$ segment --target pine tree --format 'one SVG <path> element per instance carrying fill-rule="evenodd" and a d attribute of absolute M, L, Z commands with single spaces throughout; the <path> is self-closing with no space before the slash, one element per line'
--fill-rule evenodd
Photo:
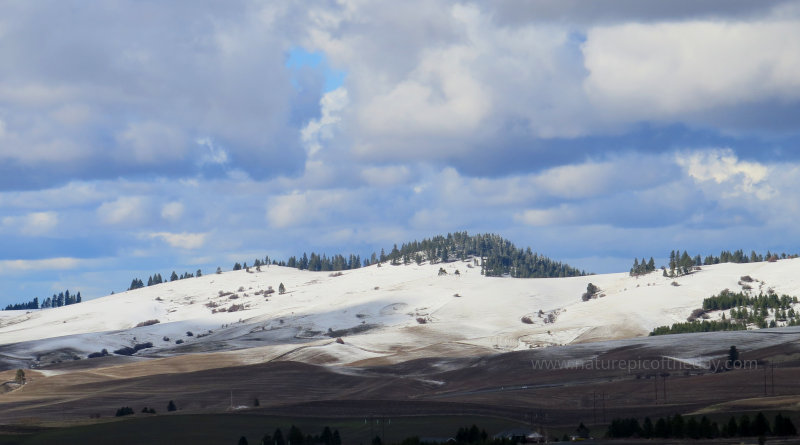
<path fill-rule="evenodd" d="M 273 435 L 273 440 L 275 445 L 286 445 L 286 443 L 281 430 L 280 431 L 280 428 L 276 429 Z"/>
<path fill-rule="evenodd" d="M 287 441 L 291 444 L 303 444 L 305 441 L 305 437 L 300 429 L 294 425 L 292 425 L 287 436 Z"/>
<path fill-rule="evenodd" d="M 170 400 L 167 407 L 167 411 L 169 412 L 176 411 L 177 409 L 177 407 L 173 400 Z"/>
<path fill-rule="evenodd" d="M 340 435 L 338 429 L 336 430 L 334 430 L 332 440 L 332 445 L 342 445 L 342 443 Z"/>
<path fill-rule="evenodd" d="M 286 289 L 283 283 L 281 282 L 278 289 L 279 290 L 279 294 L 284 294 L 286 291 Z"/>
<path fill-rule="evenodd" d="M 728 354 L 727 367 L 732 367 L 737 366 L 739 358 L 739 354 L 737 348 L 734 346 L 730 346 Z"/>

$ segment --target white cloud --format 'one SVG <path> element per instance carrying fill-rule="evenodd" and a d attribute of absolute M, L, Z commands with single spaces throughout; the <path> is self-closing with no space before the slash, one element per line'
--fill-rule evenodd
<path fill-rule="evenodd" d="M 124 157 L 131 157 L 138 163 L 151 163 L 166 162 L 183 159 L 186 152 L 186 139 L 178 130 L 158 122 L 147 121 L 149 122 L 130 123 L 117 137 L 117 141 L 128 150 L 118 153 Z"/>
<path fill-rule="evenodd" d="M 58 213 L 51 211 L 44 212 L 36 212 L 28 214 L 25 218 L 21 232 L 26 235 L 34 236 L 48 234 L 58 225 L 59 220 Z"/>
<path fill-rule="evenodd" d="M 181 202 L 170 202 L 162 206 L 161 215 L 162 218 L 169 221 L 174 222 L 180 219 L 184 213 L 185 207 Z"/>
<path fill-rule="evenodd" d="M 757 162 L 751 162 L 741 161 L 731 149 L 713 149 L 679 154 L 676 158 L 677 164 L 684 168 L 686 174 L 699 183 L 713 181 L 717 184 L 729 183 L 733 189 L 725 192 L 726 196 L 734 196 L 740 193 L 752 194 L 760 199 L 765 200 L 774 196 L 775 191 L 766 180 L 769 176 L 770 170 L 767 166 Z"/>
<path fill-rule="evenodd" d="M 399 166 L 385 166 L 381 167 L 377 166 L 369 167 L 365 167 L 361 172 L 362 179 L 372 186 L 391 186 L 401 184 L 407 182 L 410 177 L 410 170 L 407 166 L 401 165 Z"/>
<path fill-rule="evenodd" d="M 29 260 L 4 260 L 0 261 L 0 273 L 7 274 L 19 271 L 44 270 L 65 270 L 78 268 L 87 262 L 81 259 L 68 257 Z"/>
<path fill-rule="evenodd" d="M 172 247 L 181 249 L 190 250 L 201 248 L 205 244 L 208 233 L 189 233 L 185 232 L 181 233 L 159 232 L 156 232 L 148 235 L 149 238 L 157 238 L 162 240 Z"/>
<path fill-rule="evenodd" d="M 102 203 L 97 211 L 97 213 L 101 221 L 107 224 L 114 225 L 134 223 L 141 221 L 146 217 L 147 207 L 147 201 L 144 197 L 138 196 L 131 196 L 127 197 L 120 197 L 114 201 Z"/>
<path fill-rule="evenodd" d="M 606 118 L 629 120 L 680 118 L 687 113 L 766 100 L 793 101 L 800 97 L 800 20 L 774 19 L 748 22 L 695 21 L 648 24 L 632 23 L 590 28 L 582 49 L 589 74 L 584 83 L 585 90 L 597 108 L 612 112 Z"/>
<path fill-rule="evenodd" d="M 341 113 L 347 106 L 349 102 L 347 91 L 344 87 L 340 87 L 323 95 L 320 101 L 321 118 L 317 119 L 313 119 L 302 129 L 301 134 L 302 141 L 305 145 L 309 158 L 313 158 L 322 148 L 322 141 L 331 139 L 334 136 L 335 130 L 341 120 Z"/>
<path fill-rule="evenodd" d="M 527 225 L 534 226 L 550 226 L 576 223 L 577 215 L 576 209 L 563 205 L 556 208 L 538 209 L 529 209 L 515 215 L 515 220 Z"/>
<path fill-rule="evenodd" d="M 201 146 L 207 149 L 201 154 L 199 163 L 201 165 L 210 164 L 223 165 L 229 162 L 228 153 L 221 147 L 217 147 L 209 137 L 196 139 L 196 143 Z"/>
<path fill-rule="evenodd" d="M 2 218 L 2 222 L 3 226 L 9 227 L 14 229 L 23 235 L 30 236 L 38 236 L 50 234 L 59 222 L 59 216 L 57 212 L 51 211 L 45 211 L 43 212 L 34 212 L 21 216 L 10 216 Z"/>
<path fill-rule="evenodd" d="M 334 211 L 341 211 L 346 204 L 358 205 L 358 202 L 346 202 L 346 195 L 354 199 L 353 193 L 335 190 L 319 190 L 317 191 L 297 192 L 273 197 L 268 204 L 267 219 L 271 226 L 278 228 L 286 228 L 297 225 L 306 226 L 330 217 Z"/>

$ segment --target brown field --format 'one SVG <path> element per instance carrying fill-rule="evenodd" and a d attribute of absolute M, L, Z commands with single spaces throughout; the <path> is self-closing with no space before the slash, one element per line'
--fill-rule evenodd
<path fill-rule="evenodd" d="M 766 341 L 762 333 L 676 335 L 672 341 L 643 339 L 559 347 L 475 357 L 433 357 L 394 363 L 343 367 L 275 360 L 246 365 L 232 353 L 206 353 L 147 360 L 120 360 L 113 358 L 69 362 L 57 367 L 28 372 L 28 385 L 0 395 L 0 416 L 3 424 L 29 428 L 71 426 L 180 415 L 289 416 L 300 419 L 347 419 L 377 417 L 449 416 L 504 420 L 512 424 L 531 425 L 567 432 L 581 421 L 601 431 L 613 417 L 658 417 L 677 413 L 704 415 L 723 422 L 732 414 L 759 411 L 790 414 L 800 425 L 800 334 L 774 335 Z M 672 358 L 684 352 L 684 344 L 703 342 L 710 356 L 723 357 L 732 342 L 738 342 L 742 360 L 751 361 L 751 368 L 714 373 L 708 369 L 684 365 Z M 533 364 L 546 360 L 592 360 L 596 363 L 656 363 L 662 368 L 655 371 L 604 365 L 572 369 L 534 369 Z M 128 418 L 114 419 L 116 409 L 129 405 L 137 414 Z M 165 413 L 170 399 L 178 405 L 178 413 Z M 155 416 L 139 413 L 145 405 L 159 411 Z M 0 376 L 4 381 L 13 379 L 14 370 L 6 370 Z M 257 397 L 261 406 L 253 406 Z"/>

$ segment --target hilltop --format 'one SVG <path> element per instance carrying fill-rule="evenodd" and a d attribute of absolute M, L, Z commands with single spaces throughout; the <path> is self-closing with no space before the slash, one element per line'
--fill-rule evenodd
<path fill-rule="evenodd" d="M 16 367 L 47 367 L 70 361 L 88 363 L 113 357 L 87 359 L 88 354 L 106 352 L 115 358 L 130 360 L 171 357 L 194 353 L 222 352 L 233 363 L 256 363 L 275 359 L 320 364 L 392 363 L 423 357 L 477 355 L 587 342 L 645 336 L 658 326 L 683 322 L 702 305 L 704 299 L 725 289 L 742 290 L 741 276 L 752 276 L 748 293 L 770 292 L 800 295 L 800 258 L 758 263 L 709 265 L 679 278 L 664 277 L 658 272 L 635 276 L 625 273 L 556 278 L 528 279 L 484 276 L 474 257 L 445 263 L 394 265 L 386 263 L 337 272 L 314 272 L 279 266 L 244 269 L 163 283 L 54 309 L 0 312 L 0 352 L 5 369 Z M 586 302 L 583 297 L 590 282 L 598 290 Z M 705 316 L 718 319 L 731 311 L 716 311 Z M 129 357 L 123 348 L 142 348 Z"/>

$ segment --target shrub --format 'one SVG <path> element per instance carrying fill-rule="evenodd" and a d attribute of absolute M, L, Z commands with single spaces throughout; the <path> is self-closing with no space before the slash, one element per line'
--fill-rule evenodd
<path fill-rule="evenodd" d="M 130 347 L 124 347 L 114 351 L 115 354 L 120 355 L 126 355 L 128 356 L 132 355 L 137 351 Z"/>
<path fill-rule="evenodd" d="M 419 317 L 415 320 L 420 324 L 425 324 L 427 323 L 427 319 L 423 317 Z"/>
<path fill-rule="evenodd" d="M 115 354 L 120 355 L 126 355 L 130 356 L 142 349 L 152 348 L 153 346 L 152 342 L 147 342 L 143 343 L 139 343 L 134 345 L 134 347 L 124 347 L 114 351 Z"/>
<path fill-rule="evenodd" d="M 526 324 L 532 324 L 534 323 L 532 319 L 528 316 L 523 316 L 521 319 L 522 322 Z"/>
<path fill-rule="evenodd" d="M 344 342 L 342 338 L 340 337 L 338 337 L 335 342 L 339 344 L 344 344 Z"/>
<path fill-rule="evenodd" d="M 740 277 L 740 281 L 743 282 L 749 283 L 754 281 L 754 280 L 751 276 L 747 275 Z"/>
<path fill-rule="evenodd" d="M 343 275 L 344 274 L 340 271 L 336 271 L 338 272 L 334 272 L 330 274 L 329 273 L 329 277 L 338 277 Z"/>
<path fill-rule="evenodd" d="M 706 311 L 701 308 L 697 308 L 699 309 L 695 309 L 687 319 L 688 322 L 692 322 L 705 315 Z"/>
<path fill-rule="evenodd" d="M 153 408 L 144 407 L 141 412 L 147 414 L 156 414 L 156 410 Z"/>
<path fill-rule="evenodd" d="M 187 331 L 186 334 L 186 336 L 191 337 L 194 335 L 191 331 Z"/>
<path fill-rule="evenodd" d="M 681 285 L 676 281 L 672 281 L 671 284 L 671 286 L 677 287 Z"/>
<path fill-rule="evenodd" d="M 166 336 L 165 335 L 162 339 L 163 341 L 168 342 L 170 341 L 170 338 Z"/>
<path fill-rule="evenodd" d="M 153 319 L 144 321 L 138 323 L 135 327 L 143 327 L 153 325 L 160 323 L 161 322 L 157 319 Z"/>
<path fill-rule="evenodd" d="M 116 417 L 120 417 L 134 414 L 134 412 L 132 408 L 128 407 L 120 407 L 116 412 Z"/>
<path fill-rule="evenodd" d="M 581 298 L 584 302 L 594 298 L 599 291 L 600 289 L 592 283 L 588 283 L 586 292 L 582 294 Z"/>
<path fill-rule="evenodd" d="M 243 304 L 232 304 L 228 309 L 227 307 L 227 312 L 235 312 L 240 310 L 244 310 L 245 308 Z"/>
<path fill-rule="evenodd" d="M 218 307 L 218 304 L 215 302 L 211 301 L 205 304 L 205 306 L 209 308 L 214 308 Z"/>
<path fill-rule="evenodd" d="M 177 339 L 175 342 L 175 344 L 183 344 L 184 342 L 185 341 L 181 339 Z"/>
<path fill-rule="evenodd" d="M 101 350 L 103 351 L 91 353 L 86 357 L 90 359 L 93 358 L 97 358 L 107 356 L 109 355 L 107 349 L 106 350 L 105 348 Z"/>
<path fill-rule="evenodd" d="M 230 300 L 234 300 L 239 298 L 239 296 L 235 294 L 233 294 L 228 297 Z"/>

